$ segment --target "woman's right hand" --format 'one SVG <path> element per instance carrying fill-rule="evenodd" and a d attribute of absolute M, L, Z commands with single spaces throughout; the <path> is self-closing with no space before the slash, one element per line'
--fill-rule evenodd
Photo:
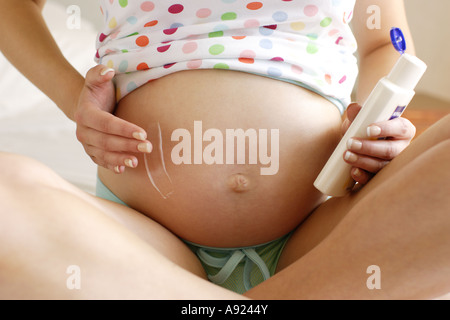
<path fill-rule="evenodd" d="M 111 170 L 118 174 L 123 173 L 126 167 L 133 168 L 137 167 L 138 163 L 138 159 L 134 154 L 137 152 L 150 153 L 152 149 L 152 144 L 147 140 L 147 134 L 142 128 L 113 115 L 114 110 L 116 106 L 115 89 L 112 80 L 115 71 L 104 66 L 100 65 L 89 70 L 86 76 L 85 84 L 81 92 L 77 108 L 74 114 L 74 118 L 77 124 L 77 128 L 76 132 L 77 138 L 82 144 L 86 152 L 96 164 Z"/>

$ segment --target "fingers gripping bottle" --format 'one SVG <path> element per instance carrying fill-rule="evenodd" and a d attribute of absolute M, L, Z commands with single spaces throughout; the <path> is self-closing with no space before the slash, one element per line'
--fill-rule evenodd
<path fill-rule="evenodd" d="M 355 119 L 338 145 L 315 181 L 314 186 L 323 193 L 330 196 L 338 197 L 346 194 L 353 188 L 355 183 L 350 174 L 352 166 L 345 162 L 343 156 L 347 148 L 347 143 L 349 139 L 354 137 L 361 138 L 367 138 L 367 127 L 372 124 L 378 122 L 393 119 L 401 116 L 403 112 L 411 101 L 415 94 L 414 90 L 427 69 L 426 64 L 416 57 L 405 53 L 406 45 L 403 34 L 399 28 L 393 28 L 391 31 L 391 39 L 395 49 L 402 54 L 396 64 L 388 75 L 380 80 L 373 90 Z"/>

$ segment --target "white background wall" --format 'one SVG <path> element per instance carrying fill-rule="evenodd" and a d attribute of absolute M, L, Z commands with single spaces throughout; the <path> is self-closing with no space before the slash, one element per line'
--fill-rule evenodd
<path fill-rule="evenodd" d="M 405 0 L 409 22 L 415 42 L 417 55 L 428 64 L 429 68 L 417 90 L 445 100 L 450 101 L 450 21 L 449 17 L 450 11 L 450 0 Z"/>
<path fill-rule="evenodd" d="M 450 2 L 449 0 L 404 0 L 416 47 L 417 55 L 428 64 L 429 68 L 426 74 L 417 89 L 418 92 L 428 94 L 444 100 L 450 101 Z M 48 0 L 60 3 L 66 7 L 73 4 L 80 6 L 82 17 L 91 21 L 99 28 L 101 24 L 101 16 L 97 0 Z"/>

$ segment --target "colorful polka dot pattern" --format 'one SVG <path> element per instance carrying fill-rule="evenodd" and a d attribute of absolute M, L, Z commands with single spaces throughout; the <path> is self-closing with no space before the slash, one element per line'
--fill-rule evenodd
<path fill-rule="evenodd" d="M 117 96 L 119 100 L 138 87 L 150 81 L 178 71 L 200 69 L 224 69 L 244 71 L 289 81 L 312 88 L 325 96 L 334 97 L 347 106 L 358 71 L 355 56 L 356 42 L 348 24 L 352 17 L 355 0 L 262 0 L 258 1 L 244 0 L 155 0 L 151 1 L 137 0 L 99 0 L 105 24 L 103 30 L 98 34 L 96 61 L 116 70 Z"/>

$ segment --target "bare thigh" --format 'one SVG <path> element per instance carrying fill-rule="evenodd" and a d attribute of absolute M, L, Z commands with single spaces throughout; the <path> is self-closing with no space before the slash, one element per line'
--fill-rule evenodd
<path fill-rule="evenodd" d="M 370 194 L 381 185 L 390 183 L 390 179 L 405 166 L 434 146 L 450 138 L 450 115 L 439 121 L 427 131 L 420 136 L 400 155 L 395 159 L 366 185 L 360 190 L 354 193 L 344 197 L 331 199 L 315 210 L 307 220 L 301 225 L 297 229 L 287 244 L 278 264 L 278 271 L 283 269 L 303 256 L 317 245 L 330 234 L 335 227 L 349 213 L 351 209 Z M 372 206 L 376 206 L 375 202 Z"/>
<path fill-rule="evenodd" d="M 182 241 L 161 225 L 142 214 L 128 207 L 103 199 L 96 197 L 85 192 L 72 185 L 60 177 L 50 169 L 37 161 L 24 157 L 16 155 L 0 153 L 0 165 L 4 168 L 13 168 L 15 169 L 2 172 L 3 179 L 8 180 L 9 174 L 11 183 L 8 189 L 13 188 L 14 183 L 17 183 L 18 194 L 25 194 L 29 187 L 30 193 L 37 191 L 41 188 L 45 188 L 60 192 L 61 195 L 68 195 L 73 199 L 82 203 L 105 216 L 105 218 L 117 222 L 128 231 L 130 231 L 144 241 L 163 256 L 188 271 L 202 278 L 206 278 L 204 271 L 198 259 L 188 247 Z M 95 219 L 91 222 L 87 220 L 85 224 L 96 223 Z M 22 200 L 26 201 L 26 197 L 24 195 Z M 58 203 L 55 202 L 54 206 L 57 207 Z M 70 202 L 65 205 L 70 207 Z"/>
<path fill-rule="evenodd" d="M 241 299 L 241 296 L 219 287 L 206 280 L 198 260 L 183 243 L 158 224 L 130 209 L 86 195 L 63 180 L 50 170 L 34 160 L 14 155 L 0 153 L 0 299 L 212 299 Z M 76 278 L 77 288 L 73 288 L 71 273 Z"/>

